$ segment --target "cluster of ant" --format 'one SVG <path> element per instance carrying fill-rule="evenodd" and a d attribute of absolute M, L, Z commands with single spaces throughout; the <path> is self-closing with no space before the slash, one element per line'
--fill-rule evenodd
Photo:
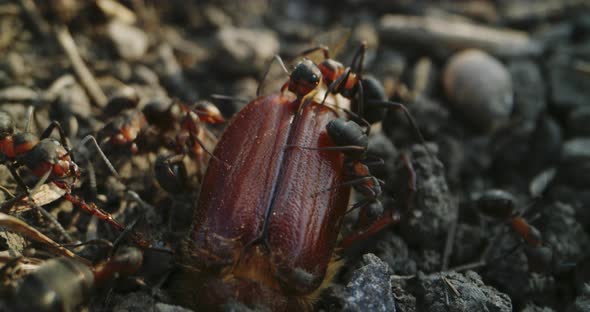
<path fill-rule="evenodd" d="M 330 94 L 338 94 L 350 100 L 353 105 L 352 111 L 344 110 L 349 118 L 336 118 L 327 124 L 326 131 L 335 146 L 316 148 L 301 146 L 285 146 L 293 148 L 341 152 L 345 158 L 344 174 L 348 177 L 346 183 L 336 187 L 351 186 L 365 198 L 348 210 L 359 210 L 358 230 L 338 244 L 345 248 L 399 221 L 401 213 L 390 208 L 376 220 L 369 220 L 369 207 L 378 201 L 382 193 L 383 182 L 370 173 L 369 167 L 373 160 L 368 155 L 370 123 L 359 116 L 369 108 L 390 108 L 402 110 L 423 144 L 424 140 L 411 116 L 403 105 L 388 100 L 374 80 L 362 77 L 365 48 L 363 44 L 348 67 L 331 59 L 327 48 L 319 47 L 302 52 L 303 56 L 321 50 L 325 60 L 317 65 L 307 59 L 300 62 L 289 75 L 289 80 L 280 90 L 293 92 L 301 101 L 324 83 L 326 88 L 321 104 L 329 105 L 326 100 Z M 156 152 L 163 148 L 169 152 L 157 158 L 154 168 L 157 180 L 166 191 L 174 193 L 186 188 L 186 171 L 182 162 L 186 154 L 203 168 L 208 156 L 217 161 L 204 142 L 209 134 L 203 124 L 217 124 L 225 121 L 215 106 L 204 101 L 192 106 L 175 101 L 167 103 L 155 100 L 138 109 L 139 98 L 134 94 L 114 97 L 104 110 L 105 118 L 111 119 L 97 135 L 98 140 L 88 135 L 79 144 L 93 143 L 114 176 L 119 176 L 102 151 L 107 154 L 125 151 L 131 154 Z M 58 221 L 36 203 L 34 197 L 37 186 L 31 190 L 23 181 L 16 169 L 23 166 L 40 179 L 38 185 L 48 182 L 63 190 L 64 199 L 109 223 L 117 230 L 130 237 L 139 247 L 146 248 L 151 245 L 132 230 L 115 221 L 109 213 L 73 194 L 72 187 L 80 177 L 80 169 L 74 158 L 77 147 L 71 148 L 59 124 L 53 121 L 39 138 L 27 131 L 17 133 L 11 116 L 0 111 L 0 150 L 2 162 L 10 171 L 23 194 L 1 206 L 5 210 L 19 200 L 25 200 L 50 220 L 67 240 L 68 235 Z M 12 290 L 15 307 L 32 308 L 42 311 L 69 310 L 82 302 L 95 287 L 103 285 L 117 276 L 137 273 L 142 265 L 144 253 L 136 248 L 117 248 L 115 243 L 109 256 L 104 260 L 90 266 L 81 259 L 57 258 L 46 261 L 38 270 L 20 280 Z M 514 212 L 514 201 L 503 192 L 489 192 L 477 200 L 482 213 L 503 220 L 508 220 L 514 230 L 526 241 L 528 257 L 547 262 L 551 257 L 551 250 L 543 245 L 539 231 Z M 406 156 L 401 159 L 410 173 L 410 199 L 415 191 L 416 178 L 411 162 Z M 4 274 L 24 258 L 20 257 L 7 262 L 0 271 Z M 49 136 L 56 128 L 61 139 L 55 140 Z M 61 280 L 69 280 L 71 284 L 61 284 Z"/>
<path fill-rule="evenodd" d="M 118 240 L 129 239 L 138 246 L 144 248 L 149 247 L 150 243 L 131 229 L 116 221 L 110 213 L 72 193 L 74 185 L 81 179 L 81 169 L 75 160 L 76 152 L 84 145 L 91 144 L 104 161 L 109 170 L 117 179 L 121 179 L 114 167 L 106 156 L 124 153 L 135 154 L 158 151 L 161 147 L 170 152 L 157 158 L 155 169 L 155 175 L 162 188 L 172 193 L 184 188 L 182 159 L 187 155 L 201 166 L 205 165 L 206 155 L 210 154 L 202 141 L 209 134 L 202 123 L 215 124 L 225 121 L 215 106 L 207 102 L 200 102 L 193 106 L 175 101 L 168 102 L 154 101 L 147 104 L 142 110 L 138 109 L 139 99 L 135 93 L 124 92 L 112 97 L 103 113 L 109 120 L 97 134 L 98 142 L 92 134 L 85 137 L 72 149 L 64 132 L 59 123 L 53 120 L 39 137 L 30 132 L 29 128 L 34 112 L 29 110 L 29 121 L 22 132 L 16 131 L 15 123 L 10 114 L 0 110 L 0 158 L 3 165 L 8 168 L 18 186 L 19 194 L 1 204 L 2 212 L 16 211 L 15 206 L 29 206 L 41 213 L 59 233 L 66 243 L 73 243 L 73 239 L 56 218 L 41 206 L 62 197 L 77 207 L 109 223 L 113 229 L 122 233 Z M 109 257 L 93 266 L 83 258 L 54 258 L 40 265 L 38 270 L 17 281 L 15 287 L 7 287 L 11 301 L 6 303 L 10 307 L 43 311 L 69 310 L 83 301 L 96 286 L 100 286 L 120 275 L 132 274 L 138 271 L 143 261 L 143 252 L 136 248 L 120 247 L 118 243 L 113 245 Z M 13 271 L 26 263 L 39 263 L 35 259 L 23 255 L 6 261 L 1 270 L 3 279 L 7 279 L 7 272 Z M 38 180 L 35 186 L 30 189 L 21 176 L 20 167 L 26 167 Z M 23 226 L 25 236 L 34 230 L 27 225 Z M 143 202 L 135 192 L 127 190 L 135 199 Z M 50 136 L 55 131 L 59 133 L 59 141 Z M 20 222 L 7 216 L 10 223 Z M 44 190 L 54 191 L 50 197 Z M 13 195 L 6 189 L 5 194 Z"/>

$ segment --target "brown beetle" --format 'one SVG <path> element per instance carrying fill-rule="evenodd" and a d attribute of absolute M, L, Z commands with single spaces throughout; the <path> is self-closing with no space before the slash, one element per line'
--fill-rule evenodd
<path fill-rule="evenodd" d="M 293 310 L 310 310 L 321 291 L 329 285 L 339 266 L 340 261 L 333 261 L 343 217 L 347 211 L 351 187 L 362 184 L 380 193 L 380 188 L 371 182 L 370 175 L 358 177 L 350 175 L 363 172 L 345 167 L 361 160 L 367 147 L 330 128 L 338 127 L 334 121 L 351 115 L 313 98 L 317 90 L 328 89 L 316 64 L 304 59 L 295 68 L 280 93 L 259 97 L 251 102 L 236 115 L 222 136 L 213 154 L 222 161 L 211 161 L 205 176 L 191 230 L 183 245 L 179 262 L 183 270 L 178 279 L 175 289 L 179 298 L 184 304 L 203 309 L 215 309 L 232 299 L 250 306 L 264 306 L 276 311 Z M 379 229 L 396 221 L 391 213 L 389 223 L 380 218 Z M 350 237 L 363 238 L 366 231 L 356 231 Z M 374 232 L 375 228 L 369 226 L 369 232 Z M 360 135 L 367 136 L 366 132 L 360 131 Z M 283 92 L 286 88 L 293 93 Z"/>

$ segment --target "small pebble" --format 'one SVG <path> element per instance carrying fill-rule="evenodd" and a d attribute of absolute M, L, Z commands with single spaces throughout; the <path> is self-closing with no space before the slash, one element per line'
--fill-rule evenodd
<path fill-rule="evenodd" d="M 119 55 L 124 59 L 130 61 L 139 60 L 146 52 L 149 45 L 148 38 L 145 32 L 138 28 L 117 20 L 113 20 L 107 27 L 108 35 L 115 47 Z"/>
<path fill-rule="evenodd" d="M 363 256 L 364 266 L 354 272 L 351 280 L 348 284 L 345 291 L 345 304 L 342 311 L 384 311 L 395 311 L 395 300 L 392 293 L 391 275 L 392 273 L 388 265 L 376 256 L 372 254 L 367 254 Z"/>
<path fill-rule="evenodd" d="M 488 130 L 504 122 L 509 118 L 513 108 L 513 89 L 510 75 L 507 69 L 496 59 L 482 51 L 476 50 L 467 50 L 454 55 L 447 64 L 443 76 L 443 83 L 445 92 L 453 107 L 470 124 L 480 130 Z"/>
<path fill-rule="evenodd" d="M 229 73 L 244 74 L 254 74 L 263 71 L 265 67 L 275 54 L 277 54 L 279 49 L 279 42 L 275 34 L 271 31 L 265 30 L 238 28 L 227 27 L 220 30 L 215 37 L 216 42 L 220 50 L 216 58 L 216 62 L 219 68 Z"/>

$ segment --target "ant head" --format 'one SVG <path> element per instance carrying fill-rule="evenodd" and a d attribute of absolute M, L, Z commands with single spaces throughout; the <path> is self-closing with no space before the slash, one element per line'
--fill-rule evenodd
<path fill-rule="evenodd" d="M 13 140 L 14 152 L 16 156 L 22 155 L 32 150 L 39 142 L 38 137 L 28 132 L 22 132 L 13 136 Z"/>
<path fill-rule="evenodd" d="M 478 210 L 487 216 L 498 219 L 507 219 L 511 217 L 514 213 L 515 209 L 514 205 L 515 201 L 513 195 L 505 191 L 497 189 L 491 189 L 493 190 L 488 190 L 482 193 L 476 201 L 475 203 Z"/>
<path fill-rule="evenodd" d="M 339 62 L 332 59 L 326 59 L 321 62 L 318 66 L 325 80 L 329 84 L 336 80 L 343 73 L 345 68 L 343 64 Z"/>
<path fill-rule="evenodd" d="M 42 140 L 37 144 L 28 152 L 22 155 L 18 160 L 30 169 L 35 175 L 40 177 L 45 175 L 49 171 L 51 171 L 50 176 L 61 178 L 66 177 L 79 177 L 79 170 L 77 165 L 72 160 L 65 148 L 61 144 L 60 142 L 50 138 Z"/>
<path fill-rule="evenodd" d="M 294 93 L 299 97 L 303 97 L 312 91 L 317 88 L 320 83 L 322 78 L 322 74 L 319 68 L 309 59 L 305 59 L 297 64 L 297 65 L 291 74 L 289 83 L 288 90 Z"/>
<path fill-rule="evenodd" d="M 124 86 L 115 92 L 111 97 L 107 103 L 106 107 L 103 109 L 103 113 L 107 116 L 114 116 L 125 110 L 137 108 L 140 100 L 139 96 L 137 92 L 134 88 L 128 86 Z"/>
<path fill-rule="evenodd" d="M 185 166 L 181 159 L 164 155 L 161 155 L 157 157 L 154 168 L 156 179 L 161 187 L 169 193 L 172 194 L 184 193 L 189 184 L 188 179 L 188 174 Z"/>
<path fill-rule="evenodd" d="M 171 101 L 163 99 L 154 99 L 145 105 L 142 111 L 147 121 L 150 125 L 154 125 L 161 129 L 167 130 L 172 128 L 174 124 L 175 117 L 171 109 Z"/>
<path fill-rule="evenodd" d="M 368 138 L 362 127 L 354 121 L 348 120 L 342 118 L 338 118 L 329 122 L 326 127 L 329 136 L 337 146 L 356 146 L 364 148 L 357 151 L 347 152 L 350 155 L 359 157 L 364 154 L 368 146 Z"/>
<path fill-rule="evenodd" d="M 113 269 L 117 270 L 114 274 L 132 274 L 136 272 L 141 268 L 143 261 L 143 253 L 138 248 L 132 247 L 126 247 L 120 249 L 116 251 L 112 258 L 108 260 L 112 265 Z"/>
<path fill-rule="evenodd" d="M 3 139 L 13 134 L 14 132 L 15 124 L 14 126 L 14 121 L 11 116 L 7 113 L 2 111 L 0 111 L 0 139 Z"/>
<path fill-rule="evenodd" d="M 208 101 L 202 100 L 195 103 L 195 108 L 197 113 L 202 121 L 211 124 L 217 124 L 225 122 L 225 120 L 222 115 L 218 108 L 212 103 Z"/>

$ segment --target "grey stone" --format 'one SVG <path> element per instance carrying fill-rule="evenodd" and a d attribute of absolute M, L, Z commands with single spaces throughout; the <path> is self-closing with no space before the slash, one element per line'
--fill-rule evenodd
<path fill-rule="evenodd" d="M 345 303 L 342 311 L 395 311 L 395 301 L 392 293 L 391 274 L 389 266 L 373 254 L 367 254 L 363 256 L 364 266 L 352 273 L 352 278 L 345 290 Z"/>
<path fill-rule="evenodd" d="M 107 25 L 107 32 L 109 37 L 113 43 L 119 55 L 124 59 L 133 61 L 141 58 L 146 52 L 149 46 L 148 37 L 144 31 L 136 27 L 117 20 L 114 20 Z"/>
<path fill-rule="evenodd" d="M 278 53 L 279 46 L 279 42 L 274 32 L 266 30 L 225 27 L 216 33 L 215 40 L 219 50 L 220 50 L 215 59 L 215 63 L 223 70 L 229 73 L 246 74 L 254 74 L 262 71 L 274 55 Z"/>
<path fill-rule="evenodd" d="M 512 311 L 512 304 L 510 298 L 505 294 L 501 293 L 494 288 L 484 284 L 480 276 L 472 270 L 462 274 L 456 272 L 438 273 L 430 275 L 418 274 L 417 279 L 418 293 L 415 295 L 419 306 L 424 311 L 442 312 L 467 311 L 490 311 L 488 312 Z"/>

